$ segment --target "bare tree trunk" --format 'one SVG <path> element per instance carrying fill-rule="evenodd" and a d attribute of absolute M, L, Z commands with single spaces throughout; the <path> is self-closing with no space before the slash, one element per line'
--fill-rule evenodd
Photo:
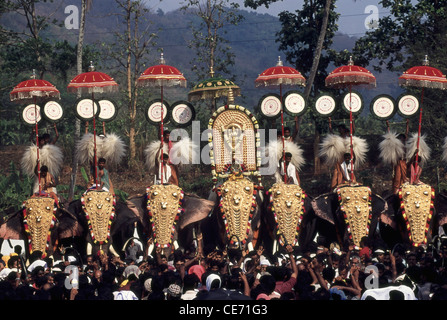
<path fill-rule="evenodd" d="M 77 48 L 77 74 L 82 73 L 83 47 L 85 31 L 85 17 L 87 10 L 87 2 L 90 0 L 82 0 L 81 14 L 80 25 Z M 75 147 L 78 140 L 80 139 L 81 123 L 80 119 L 76 118 L 75 127 L 75 143 L 73 148 L 72 159 L 72 169 L 70 183 L 68 199 L 70 201 L 73 199 L 76 182 L 77 172 L 78 168 L 78 164 L 76 160 L 76 151 Z M 80 93 L 78 91 L 77 95 L 78 99 L 80 97 Z"/>
<path fill-rule="evenodd" d="M 326 31 L 328 23 L 331 4 L 332 4 L 332 0 L 327 0 L 324 11 L 324 15 L 322 25 L 319 36 L 311 70 L 304 93 L 304 98 L 306 102 L 309 97 L 313 84 L 318 68 L 320 58 L 323 47 L 324 40 L 326 35 Z M 315 159 L 314 167 L 314 174 L 320 174 L 320 160 L 318 156 L 318 145 L 320 140 L 320 136 L 317 128 L 315 125 L 314 144 L 314 161 Z M 301 116 L 298 122 L 301 123 Z"/>
<path fill-rule="evenodd" d="M 127 0 L 127 10 L 126 14 L 127 30 L 127 61 L 126 65 L 127 79 L 128 103 L 129 115 L 130 120 L 129 137 L 129 149 L 130 157 L 129 161 L 131 162 L 136 159 L 135 130 L 135 114 L 134 97 L 132 85 L 132 67 L 131 63 L 132 53 L 132 46 L 131 25 L 131 21 L 132 5 L 130 0 Z"/>

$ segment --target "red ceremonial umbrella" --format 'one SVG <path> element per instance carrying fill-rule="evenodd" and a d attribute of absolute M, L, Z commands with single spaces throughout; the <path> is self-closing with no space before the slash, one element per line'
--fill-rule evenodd
<path fill-rule="evenodd" d="M 282 157 L 285 165 L 285 150 L 284 131 L 284 115 L 283 104 L 282 89 L 283 85 L 288 86 L 306 86 L 306 80 L 299 71 L 291 67 L 284 66 L 279 56 L 276 66 L 267 69 L 261 73 L 255 81 L 255 86 L 258 87 L 262 86 L 267 87 L 279 87 L 280 91 L 280 97 L 281 111 L 280 109 L 281 119 L 282 140 L 283 148 L 283 155 Z M 285 171 L 284 177 L 285 183 L 287 180 L 287 176 Z M 285 166 L 284 164 L 284 172 L 285 170 Z"/>
<path fill-rule="evenodd" d="M 337 68 L 328 75 L 325 80 L 325 86 L 337 89 L 342 89 L 348 87 L 350 96 L 349 106 L 350 114 L 350 142 L 351 160 L 353 157 L 353 145 L 352 141 L 353 127 L 353 118 L 351 104 L 351 98 L 352 86 L 357 86 L 376 87 L 376 78 L 371 72 L 364 68 L 359 66 L 355 66 L 351 56 L 348 64 Z M 353 179 L 354 173 L 354 168 L 352 168 L 351 175 L 351 179 Z"/>
<path fill-rule="evenodd" d="M 164 119 L 163 110 L 163 95 L 164 97 L 163 88 L 166 86 L 170 87 L 175 86 L 179 86 L 186 87 L 186 79 L 180 71 L 176 68 L 165 64 L 165 60 L 162 52 L 159 65 L 152 66 L 146 69 L 137 80 L 137 86 L 142 87 L 153 87 L 160 88 L 161 92 L 161 102 L 160 106 L 161 110 L 161 125 L 160 123 L 161 146 L 163 151 L 164 136 L 163 132 L 164 130 L 163 126 L 164 124 L 163 117 Z M 163 164 L 161 167 L 161 184 L 163 184 Z M 163 162 L 163 152 L 161 152 L 161 162 Z"/>
<path fill-rule="evenodd" d="M 447 89 L 447 81 L 446 76 L 439 70 L 433 67 L 430 67 L 427 54 L 421 66 L 412 67 L 406 71 L 399 77 L 398 81 L 400 86 L 409 87 L 418 87 L 422 88 L 421 97 L 421 103 L 419 119 L 418 136 L 417 145 L 417 149 L 419 149 L 420 137 L 421 133 L 422 113 L 422 107 L 424 91 L 424 88 Z M 417 174 L 418 158 L 418 154 L 416 154 L 415 163 L 415 174 Z"/>
<path fill-rule="evenodd" d="M 74 93 L 78 93 L 91 94 L 92 100 L 93 124 L 94 134 L 93 132 L 94 140 L 94 155 L 95 177 L 95 189 L 98 186 L 97 181 L 97 165 L 96 142 L 96 132 L 95 109 L 94 94 L 97 93 L 115 92 L 118 91 L 118 84 L 110 76 L 106 74 L 101 72 L 95 71 L 95 68 L 92 63 L 89 67 L 89 71 L 78 75 L 72 79 L 67 87 L 68 92 Z"/>
<path fill-rule="evenodd" d="M 39 186 L 39 196 L 41 192 L 40 181 L 40 162 L 39 147 L 38 124 L 37 117 L 38 119 L 37 104 L 37 100 L 43 100 L 49 98 L 55 98 L 60 99 L 60 93 L 55 86 L 53 86 L 50 82 L 40 79 L 36 79 L 36 74 L 34 69 L 33 74 L 30 79 L 22 82 L 17 85 L 10 93 L 10 100 L 18 102 L 33 102 L 35 109 L 35 127 L 36 135 L 37 157 L 37 167 Z"/>

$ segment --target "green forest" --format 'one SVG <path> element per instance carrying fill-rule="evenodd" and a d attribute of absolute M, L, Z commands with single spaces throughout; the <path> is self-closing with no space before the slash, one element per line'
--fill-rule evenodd
<path fill-rule="evenodd" d="M 285 65 L 294 67 L 308 79 L 313 64 L 326 1 L 304 1 L 302 8 L 293 8 L 276 16 L 250 12 L 241 7 L 233 7 L 229 1 L 208 1 L 219 10 L 220 25 L 217 18 L 206 20 L 192 1 L 185 1 L 186 6 L 173 12 L 153 11 L 141 1 L 119 0 L 85 1 L 40 0 L 5 1 L 0 4 L 0 148 L 4 151 L 14 147 L 19 154 L 22 146 L 29 145 L 34 129 L 22 120 L 22 110 L 26 105 L 10 101 L 9 92 L 20 82 L 30 78 L 34 69 L 38 78 L 51 82 L 60 91 L 64 117 L 57 124 L 59 135 L 58 143 L 63 149 L 67 166 L 72 167 L 73 151 L 76 141 L 89 124 L 79 120 L 74 107 L 79 97 L 67 91 L 67 85 L 79 72 L 79 26 L 82 3 L 88 3 L 85 19 L 85 37 L 83 41 L 81 68 L 86 73 L 91 62 L 100 71 L 110 75 L 119 85 L 119 92 L 105 97 L 114 101 L 118 108 L 118 116 L 105 124 L 105 131 L 118 134 L 129 147 L 129 153 L 120 168 L 112 168 L 112 174 L 126 173 L 128 180 L 138 176 L 140 180 L 150 181 L 144 169 L 143 151 L 149 142 L 157 139 L 158 128 L 147 121 L 145 115 L 148 102 L 161 96 L 158 88 L 135 88 L 135 80 L 147 67 L 158 64 L 162 53 L 166 62 L 182 72 L 187 80 L 186 88 L 166 88 L 164 95 L 169 103 L 188 99 L 188 93 L 195 84 L 207 77 L 212 60 L 215 74 L 234 81 L 241 89 L 241 96 L 235 97 L 234 103 L 246 107 L 254 113 L 263 128 L 270 128 L 273 123 L 260 115 L 258 103 L 265 94 L 278 93 L 277 89 L 256 88 L 254 81 L 262 71 L 275 65 L 280 57 Z M 329 131 L 329 121 L 314 110 L 315 101 L 322 93 L 337 97 L 337 111 L 331 117 L 331 125 L 348 124 L 349 116 L 340 106 L 340 99 L 347 90 L 325 88 L 324 79 L 334 68 L 346 64 L 352 55 L 355 64 L 369 69 L 376 77 L 377 85 L 374 89 L 354 88 L 363 100 L 363 111 L 355 117 L 355 134 L 366 138 L 370 144 L 369 160 L 359 173 L 361 182 L 372 186 L 375 192 L 381 193 L 388 187 L 392 172 L 381 165 L 376 152 L 380 137 L 389 130 L 417 132 L 419 120 L 417 116 L 406 119 L 397 113 L 386 122 L 371 114 L 370 106 L 375 97 L 387 94 L 397 100 L 404 93 L 420 97 L 421 88 L 400 88 L 397 78 L 406 70 L 421 63 L 427 55 L 431 65 L 447 73 L 447 63 L 443 48 L 447 41 L 447 14 L 445 1 L 420 1 L 414 6 L 411 1 L 381 1 L 382 6 L 390 10 L 390 14 L 379 21 L 379 27 L 356 39 L 337 32 L 336 1 L 332 1 L 324 42 L 314 82 L 307 88 L 288 88 L 284 90 L 309 91 L 305 112 L 300 118 L 298 141 L 305 149 L 306 163 L 302 173 L 303 186 L 313 196 L 327 191 L 327 170 L 316 170 L 315 147 Z M 423 102 L 422 130 L 432 151 L 430 160 L 424 168 L 422 179 L 440 191 L 444 188 L 444 164 L 441 160 L 446 129 L 446 94 L 444 90 L 426 89 Z M 0 209 L 17 208 L 28 195 L 33 181 L 21 173 L 18 156 L 3 158 L 0 179 Z M 200 165 L 181 177 L 182 188 L 206 197 L 212 185 L 208 167 Z M 213 101 L 200 100 L 194 103 L 197 118 L 204 130 L 213 111 Z M 80 179 L 76 180 L 75 198 L 83 192 L 85 168 L 78 168 Z M 53 124 L 44 120 L 39 123 L 40 132 L 53 134 Z M 70 179 L 59 185 L 61 193 L 68 197 Z M 206 34 L 206 24 L 213 20 L 214 38 Z M 134 191 L 118 187 L 119 196 L 124 199 Z M 254 8 L 267 1 L 245 1 Z M 286 114 L 286 125 L 293 127 L 294 118 Z M 219 98 L 216 106 L 226 105 L 227 99 Z M 280 128 L 277 120 L 274 128 Z M 166 124 L 172 130 L 172 123 Z"/>

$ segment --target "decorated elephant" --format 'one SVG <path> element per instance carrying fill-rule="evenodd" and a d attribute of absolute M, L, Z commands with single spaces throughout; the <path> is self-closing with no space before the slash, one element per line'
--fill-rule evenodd
<path fill-rule="evenodd" d="M 309 245 L 312 239 L 314 224 L 312 220 L 308 219 L 313 209 L 311 203 L 312 199 L 300 185 L 299 173 L 304 165 L 305 161 L 302 148 L 295 142 L 286 140 L 282 142 L 278 139 L 269 142 L 266 148 L 266 155 L 269 162 L 269 166 L 277 168 L 274 174 L 276 182 L 266 193 L 262 212 L 261 235 L 264 249 L 268 252 L 274 253 L 277 249 L 277 244 L 284 246 L 289 244 L 293 246 L 298 246 L 304 249 Z M 284 159 L 286 164 L 286 170 L 284 170 Z"/>
<path fill-rule="evenodd" d="M 214 209 L 212 214 L 209 218 L 201 222 L 201 228 L 205 245 L 215 248 L 226 249 L 251 249 L 256 248 L 260 229 L 262 204 L 264 197 L 262 191 L 258 189 L 256 185 L 240 173 L 235 172 L 231 177 L 215 190 L 216 195 L 213 204 Z"/>
<path fill-rule="evenodd" d="M 22 209 L 2 217 L 0 229 L 0 238 L 3 240 L 13 239 L 14 240 L 23 240 L 25 244 L 25 251 L 27 256 L 36 251 L 40 251 L 44 257 L 52 255 L 57 247 L 58 242 L 63 236 L 64 230 L 78 224 L 77 217 L 72 214 L 63 208 L 63 206 L 56 203 L 54 198 L 47 196 L 34 196 L 26 200 L 23 204 Z"/>
<path fill-rule="evenodd" d="M 214 206 L 213 202 L 199 197 L 195 195 L 186 193 L 178 186 L 170 184 L 163 185 L 153 185 L 149 187 L 144 195 L 135 196 L 128 199 L 127 204 L 128 209 L 132 211 L 134 216 L 138 217 L 139 223 L 141 224 L 143 237 L 146 241 L 151 239 L 156 247 L 161 247 L 165 254 L 170 252 L 174 243 L 182 248 L 187 249 L 193 244 L 195 232 L 200 232 L 199 225 L 200 221 L 207 219 Z"/>
<path fill-rule="evenodd" d="M 370 187 L 359 185 L 342 185 L 337 188 L 336 192 L 332 192 L 320 195 L 316 197 L 312 200 L 313 213 L 316 220 L 316 232 L 324 238 L 328 247 L 332 242 L 336 242 L 342 247 L 346 248 L 350 245 L 360 246 L 362 240 L 365 236 L 368 240 L 382 241 L 380 232 L 376 232 L 379 221 L 389 221 L 389 217 L 388 206 L 385 200 L 380 196 L 372 193 Z"/>
<path fill-rule="evenodd" d="M 263 201 L 262 185 L 260 171 L 261 160 L 260 153 L 257 149 L 260 145 L 259 125 L 256 119 L 248 109 L 238 105 L 228 104 L 217 109 L 213 114 L 209 122 L 208 130 L 209 152 L 213 182 L 214 186 L 209 198 L 215 205 L 211 217 L 201 223 L 204 241 L 207 245 L 224 249 L 247 249 L 256 248 L 260 225 L 260 213 Z"/>
<path fill-rule="evenodd" d="M 431 241 L 433 235 L 437 234 L 436 224 L 443 224 L 442 219 L 433 220 L 435 212 L 435 193 L 434 188 L 426 184 L 419 184 L 415 185 L 406 183 L 399 190 L 398 194 L 390 195 L 384 198 L 388 203 L 391 221 L 390 225 L 395 230 L 391 245 L 398 243 L 402 243 L 414 246 L 424 245 Z"/>
<path fill-rule="evenodd" d="M 72 201 L 69 205 L 67 209 L 76 219 L 76 223 L 65 227 L 60 232 L 61 241 L 68 240 L 74 238 L 80 238 L 82 245 L 79 249 L 83 254 L 95 254 L 100 250 L 106 253 L 112 252 L 115 255 L 123 257 L 123 249 L 126 242 L 137 234 L 141 234 L 143 229 L 139 218 L 130 210 L 125 202 L 117 201 L 115 195 L 109 192 L 97 189 L 92 189 L 85 192 L 79 200 Z"/>
<path fill-rule="evenodd" d="M 307 248 L 313 239 L 314 235 L 315 222 L 311 218 L 313 217 L 312 198 L 298 185 L 293 184 L 275 183 L 266 193 L 266 197 L 263 204 L 261 230 L 261 237 L 263 246 L 266 252 L 273 253 L 277 251 L 277 244 L 284 246 L 289 244 L 293 246 L 298 246 L 303 249 Z"/>

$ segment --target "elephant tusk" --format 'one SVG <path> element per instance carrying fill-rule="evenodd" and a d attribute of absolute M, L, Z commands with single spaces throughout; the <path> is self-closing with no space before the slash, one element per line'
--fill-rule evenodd
<path fill-rule="evenodd" d="M 91 255 L 92 253 L 92 247 L 91 243 L 88 242 L 87 245 L 87 255 Z"/>
<path fill-rule="evenodd" d="M 112 244 L 109 246 L 109 251 L 114 255 L 117 257 L 119 257 L 119 255 L 116 251 Z"/>

